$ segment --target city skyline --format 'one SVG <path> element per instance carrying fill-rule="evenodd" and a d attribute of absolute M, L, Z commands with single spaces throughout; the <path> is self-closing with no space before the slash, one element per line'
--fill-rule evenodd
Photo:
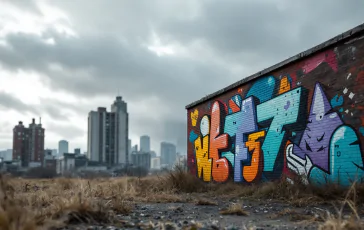
<path fill-rule="evenodd" d="M 67 147 L 68 151 L 66 152 L 71 153 L 75 149 L 80 149 L 82 150 L 82 154 L 87 152 L 87 145 L 83 148 L 76 144 L 74 144 L 65 138 L 59 140 L 54 143 L 54 145 L 47 145 L 47 140 L 45 136 L 44 150 L 45 149 L 56 149 L 58 154 L 60 154 L 60 150 L 59 145 L 61 141 L 66 141 L 68 146 Z M 131 142 L 133 147 L 136 143 L 140 149 L 140 138 L 144 136 L 148 136 L 150 139 L 150 151 L 154 151 L 156 152 L 159 157 L 160 155 L 161 150 L 160 147 L 160 143 L 165 142 L 166 142 L 165 140 L 161 140 L 161 142 L 153 144 L 154 147 L 153 149 L 152 144 L 153 143 L 152 138 L 148 135 L 142 134 L 144 135 L 137 136 L 137 135 L 132 139 L 128 138 L 133 142 Z M 1 146 L 0 151 L 12 150 L 13 142 L 13 137 L 11 137 L 11 145 L 7 147 L 2 147 Z M 176 142 L 170 141 L 167 143 L 171 143 L 177 146 Z M 186 154 L 185 152 L 181 152 L 181 153 Z M 12 130 L 9 131 L 12 132 Z"/>
<path fill-rule="evenodd" d="M 101 105 L 107 105 L 119 93 L 129 104 L 130 127 L 129 136 L 135 145 L 143 134 L 151 135 L 151 149 L 160 152 L 160 141 L 176 143 L 178 151 L 185 153 L 187 144 L 186 116 L 185 105 L 193 101 L 289 57 L 362 23 L 362 12 L 356 1 L 339 1 L 332 5 L 330 1 L 306 1 L 291 5 L 286 1 L 272 1 L 261 3 L 254 1 L 233 1 L 229 4 L 219 1 L 185 1 L 177 0 L 172 4 L 161 1 L 148 5 L 135 1 L 110 1 L 101 4 L 97 1 L 28 1 L 3 1 L 0 12 L 0 149 L 7 149 L 12 147 L 11 129 L 20 120 L 24 121 L 41 116 L 46 132 L 45 148 L 57 148 L 58 140 L 68 139 L 70 149 L 79 148 L 87 150 L 87 113 Z M 296 12 L 307 12 L 298 18 Z M 221 28 L 220 32 L 213 28 Z"/>
<path fill-rule="evenodd" d="M 58 141 L 58 147 L 52 148 L 45 146 L 45 135 L 43 132 L 44 139 L 43 141 L 44 151 L 52 151 L 53 155 L 61 156 L 65 153 L 85 154 L 88 155 L 88 149 L 81 153 L 81 148 L 78 147 L 73 149 L 69 147 L 69 142 L 64 139 Z M 138 141 L 136 145 L 132 145 L 132 140 L 130 139 L 127 140 L 127 147 L 137 146 L 139 151 L 143 151 L 152 154 L 154 154 L 159 157 L 161 156 L 163 151 L 161 147 L 159 151 L 151 148 L 150 146 L 151 140 L 151 136 L 144 134 L 140 136 Z M 7 152 L 7 154 L 11 155 L 9 159 L 12 158 L 14 145 L 14 141 L 16 137 L 15 133 L 18 126 L 23 126 L 23 122 L 19 121 L 17 125 L 14 126 L 13 131 L 13 146 L 5 149 L 0 149 L 3 155 Z M 168 144 L 176 146 L 176 143 L 163 141 L 159 144 Z M 32 118 L 32 123 L 29 124 L 29 128 L 37 124 L 35 122 L 35 118 Z M 39 118 L 39 125 L 41 125 L 41 118 Z M 98 110 L 103 109 L 103 107 L 98 107 Z M 180 154 L 185 155 L 185 153 L 175 152 Z M 44 127 L 40 126 L 44 133 Z M 129 150 L 129 155 L 133 152 Z M 117 96 L 117 99 L 122 97 Z M 115 100 L 114 104 L 117 102 Z M 93 112 L 92 110 L 89 114 Z M 145 150 L 142 148 L 145 147 Z"/>

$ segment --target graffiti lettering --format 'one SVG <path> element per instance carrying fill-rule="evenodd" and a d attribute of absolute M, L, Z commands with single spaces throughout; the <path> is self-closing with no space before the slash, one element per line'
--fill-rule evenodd
<path fill-rule="evenodd" d="M 298 175 L 304 177 L 306 183 L 321 185 L 329 183 L 337 183 L 343 186 L 349 186 L 354 180 L 364 180 L 363 144 L 364 140 L 364 61 L 357 66 L 357 62 L 345 60 L 341 60 L 339 49 L 322 52 L 287 69 L 286 74 L 283 69 L 278 73 L 256 79 L 251 82 L 223 94 L 218 98 L 191 108 L 188 113 L 189 165 L 191 172 L 196 172 L 197 176 L 205 181 L 226 182 L 229 178 L 237 182 L 252 183 L 274 179 L 285 178 L 289 180 Z M 364 60 L 364 52 L 356 52 L 352 55 L 363 55 L 359 58 L 352 58 L 352 60 Z M 364 40 L 355 41 L 361 44 L 364 51 Z M 345 63 L 345 68 L 340 68 L 340 63 Z"/>
<path fill-rule="evenodd" d="M 203 172 L 203 180 L 206 181 L 210 181 L 211 179 L 211 159 L 209 159 L 209 154 L 208 150 L 209 146 L 209 136 L 207 135 L 202 138 L 202 144 L 201 141 L 201 137 L 198 137 L 195 141 L 196 159 L 198 170 L 198 177 L 202 178 L 201 177 Z"/>
<path fill-rule="evenodd" d="M 237 182 L 241 182 L 243 178 L 242 169 L 242 162 L 248 160 L 248 150 L 246 145 L 245 147 L 245 142 L 246 142 L 245 138 L 247 134 L 253 132 L 257 130 L 255 103 L 254 97 L 249 97 L 243 101 L 241 106 L 240 117 L 239 117 L 242 122 L 238 129 L 236 136 L 235 158 L 235 162 L 234 179 Z"/>
<path fill-rule="evenodd" d="M 210 157 L 213 159 L 212 164 L 212 176 L 214 180 L 218 182 L 222 182 L 227 180 L 229 176 L 229 169 L 228 160 L 225 158 L 220 158 L 220 151 L 228 147 L 228 138 L 229 138 L 228 134 L 224 134 L 222 128 L 223 127 L 224 107 L 218 100 L 212 105 L 211 114 L 211 125 L 210 148 Z"/>
<path fill-rule="evenodd" d="M 260 142 L 256 140 L 258 139 L 265 136 L 265 131 L 259 131 L 259 132 L 251 134 L 248 137 L 248 142 L 247 140 L 246 145 L 248 148 L 249 152 L 252 152 L 250 161 L 250 165 L 244 166 L 243 171 L 243 175 L 246 182 L 253 182 L 259 180 L 260 177 L 263 170 L 263 156 L 262 152 L 260 148 Z"/>
<path fill-rule="evenodd" d="M 265 121 L 271 121 L 267 134 L 262 147 L 264 155 L 264 172 L 272 172 L 274 168 L 277 156 L 281 149 L 282 143 L 286 133 L 283 126 L 296 123 L 299 117 L 300 112 L 303 113 L 302 108 L 305 108 L 300 105 L 301 99 L 304 89 L 300 87 L 290 91 L 289 91 L 277 97 L 257 106 L 257 121 L 263 126 Z"/>

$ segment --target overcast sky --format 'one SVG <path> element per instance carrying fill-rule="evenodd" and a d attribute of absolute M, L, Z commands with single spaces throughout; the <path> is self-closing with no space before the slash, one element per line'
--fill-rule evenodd
<path fill-rule="evenodd" d="M 152 137 L 152 148 L 159 153 L 162 140 L 174 142 L 182 153 L 186 151 L 186 116 L 185 105 L 217 90 L 324 41 L 364 22 L 364 0 L 309 0 L 301 1 L 281 0 L 143 0 L 57 0 L 48 1 L 0 0 L 0 149 L 12 148 L 12 128 L 20 120 L 28 124 L 34 116 L 38 120 L 41 115 L 46 132 L 45 148 L 56 148 L 60 139 L 69 140 L 71 149 L 79 147 L 86 152 L 88 112 L 102 106 L 109 108 L 118 92 L 128 104 L 130 136 L 134 144 L 139 144 L 139 136 L 145 134 Z"/>

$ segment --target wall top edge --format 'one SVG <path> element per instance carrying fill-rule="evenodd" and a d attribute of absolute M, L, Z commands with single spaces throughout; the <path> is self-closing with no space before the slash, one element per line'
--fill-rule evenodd
<path fill-rule="evenodd" d="M 222 89 L 208 95 L 204 97 L 185 106 L 186 109 L 189 109 L 209 100 L 226 92 L 244 84 L 248 82 L 263 76 L 271 72 L 273 72 L 288 65 L 307 57 L 322 51 L 327 48 L 349 39 L 356 36 L 364 31 L 364 23 L 354 28 L 351 29 L 328 40 L 320 44 L 298 54 L 276 64 L 256 73 L 234 83 Z"/>

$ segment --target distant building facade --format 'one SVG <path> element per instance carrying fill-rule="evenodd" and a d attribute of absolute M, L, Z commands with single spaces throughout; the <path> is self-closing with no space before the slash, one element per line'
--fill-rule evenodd
<path fill-rule="evenodd" d="M 137 144 L 133 146 L 132 145 L 131 152 L 131 153 L 134 152 L 140 151 L 138 149 L 138 145 Z"/>
<path fill-rule="evenodd" d="M 44 155 L 44 144 L 45 130 L 46 129 L 42 128 L 41 122 L 38 124 L 35 123 L 35 119 L 33 117 L 31 125 L 30 123 L 27 129 L 21 121 L 14 127 L 13 132 L 13 160 L 19 160 L 22 167 L 28 167 L 35 164 L 42 164 Z"/>
<path fill-rule="evenodd" d="M 76 148 L 75 147 L 74 152 L 76 155 L 80 155 L 81 153 L 81 149 L 80 148 Z"/>
<path fill-rule="evenodd" d="M 166 142 L 162 142 L 161 145 L 161 165 L 168 165 L 169 168 L 171 168 L 174 164 L 176 160 L 177 155 L 176 154 L 176 147 L 174 144 Z"/>
<path fill-rule="evenodd" d="M 55 156 L 53 156 L 52 151 L 51 149 L 45 149 L 44 152 L 44 156 L 42 164 L 43 167 L 49 167 L 49 164 L 53 164 L 54 162 L 55 161 L 51 161 L 55 159 Z"/>
<path fill-rule="evenodd" d="M 128 153 L 131 154 L 132 152 L 132 141 L 130 138 L 128 141 Z"/>
<path fill-rule="evenodd" d="M 129 121 L 127 109 L 127 103 L 123 101 L 119 95 L 111 106 L 111 112 L 107 112 L 106 108 L 100 107 L 95 111 L 89 112 L 88 119 L 88 150 L 87 152 L 89 160 L 107 164 L 108 166 L 128 164 L 129 162 L 129 141 L 128 134 L 129 132 L 128 127 Z"/>
<path fill-rule="evenodd" d="M 6 150 L 0 151 L 0 159 L 1 157 L 3 161 L 11 161 L 13 158 L 13 151 L 12 149 L 8 149 Z"/>
<path fill-rule="evenodd" d="M 150 153 L 144 152 L 133 152 L 132 157 L 132 162 L 133 166 L 145 168 L 145 169 L 150 170 L 151 164 L 151 160 Z"/>
<path fill-rule="evenodd" d="M 153 157 L 155 158 L 151 158 L 151 168 L 154 169 L 160 169 L 160 157 Z"/>
<path fill-rule="evenodd" d="M 57 149 L 52 149 L 51 152 L 52 150 L 52 155 L 56 157 L 58 156 L 58 152 Z"/>
<path fill-rule="evenodd" d="M 69 151 L 69 145 L 68 141 L 64 140 L 60 140 L 62 141 L 59 141 L 58 149 L 59 151 L 59 156 L 63 156 L 65 154 L 63 153 L 68 153 Z"/>
<path fill-rule="evenodd" d="M 149 153 L 150 151 L 150 137 L 148 135 L 144 135 L 140 137 L 140 151 L 143 152 Z"/>
<path fill-rule="evenodd" d="M 156 152 L 154 151 L 150 151 L 151 158 L 156 158 L 157 156 Z"/>
<path fill-rule="evenodd" d="M 64 163 L 63 168 L 64 166 L 64 171 L 71 171 L 75 169 L 75 158 L 76 158 L 74 153 L 65 153 L 63 154 L 64 156 Z"/>

